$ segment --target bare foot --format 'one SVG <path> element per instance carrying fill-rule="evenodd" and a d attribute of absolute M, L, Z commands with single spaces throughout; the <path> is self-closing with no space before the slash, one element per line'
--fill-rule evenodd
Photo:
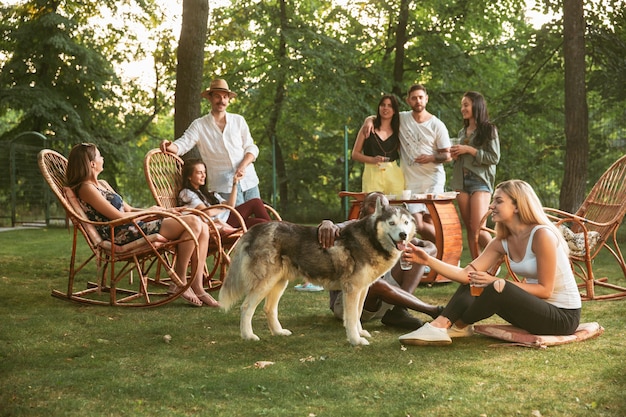
<path fill-rule="evenodd" d="M 224 237 L 228 236 L 238 231 L 239 229 L 233 227 L 227 224 L 220 228 L 220 234 L 223 238 Z"/>
<path fill-rule="evenodd" d="M 214 299 L 210 294 L 206 293 L 205 294 L 197 295 L 197 297 L 203 304 L 208 306 L 211 307 L 220 307 L 220 306 L 219 302 Z"/>

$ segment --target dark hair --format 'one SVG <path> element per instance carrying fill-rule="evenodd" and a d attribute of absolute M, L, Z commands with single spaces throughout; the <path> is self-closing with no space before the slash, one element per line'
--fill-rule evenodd
<path fill-rule="evenodd" d="M 193 173 L 196 166 L 201 164 L 206 168 L 206 164 L 200 159 L 192 159 L 185 162 L 182 171 L 182 189 L 188 189 L 198 195 L 205 205 L 210 205 L 219 204 L 219 200 L 215 197 L 214 193 L 209 191 L 206 182 L 196 190 L 192 185 L 189 178 Z M 185 204 L 179 199 L 178 204 L 181 206 Z"/>
<path fill-rule="evenodd" d="M 486 102 L 482 94 L 474 91 L 467 91 L 463 97 L 466 97 L 472 101 L 472 114 L 476 121 L 477 128 L 475 146 L 481 146 L 495 137 L 495 125 L 490 121 Z M 464 125 L 466 128 L 469 124 L 469 120 L 464 120 Z"/>
<path fill-rule="evenodd" d="M 424 93 L 424 94 L 428 95 L 426 88 L 421 84 L 413 84 L 409 89 L 407 93 L 407 97 L 414 91 L 418 90 L 422 90 Z"/>
<path fill-rule="evenodd" d="M 76 145 L 72 148 L 68 157 L 68 162 L 66 172 L 66 179 L 67 185 L 76 192 L 77 192 L 83 182 L 87 180 L 91 172 L 90 163 L 95 160 L 97 147 L 92 143 L 82 143 Z"/>
<path fill-rule="evenodd" d="M 389 99 L 391 103 L 392 108 L 394 112 L 391 122 L 391 127 L 393 132 L 397 134 L 399 133 L 399 128 L 400 124 L 399 119 L 399 105 L 398 100 L 395 95 L 389 94 L 384 94 L 381 98 L 378 104 L 377 109 L 377 114 L 374 120 L 374 126 L 376 129 L 380 128 L 381 122 L 380 107 L 384 100 Z"/>

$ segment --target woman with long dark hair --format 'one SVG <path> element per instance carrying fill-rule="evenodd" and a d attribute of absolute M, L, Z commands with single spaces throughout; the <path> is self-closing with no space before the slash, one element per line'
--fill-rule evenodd
<path fill-rule="evenodd" d="M 366 193 L 379 191 L 385 194 L 401 195 L 405 184 L 404 176 L 399 164 L 400 155 L 399 126 L 399 106 L 397 98 L 393 95 L 387 94 L 381 97 L 377 110 L 377 114 L 373 122 L 373 131 L 366 136 L 366 129 L 361 128 L 357 136 L 351 155 L 352 159 L 365 164 L 362 179 L 362 192 Z"/>
<path fill-rule="evenodd" d="M 233 190 L 228 201 L 223 198 L 217 192 L 209 191 L 206 182 L 206 166 L 200 158 L 185 162 L 182 173 L 183 187 L 178 195 L 179 205 L 205 211 L 219 227 L 222 235 L 227 235 L 235 231 L 241 226 L 237 217 L 232 215 L 230 210 L 222 208 L 211 208 L 212 205 L 223 204 L 234 207 L 244 220 L 246 227 L 249 228 L 259 223 L 266 222 L 271 220 L 262 200 L 258 198 L 251 199 L 235 207 L 235 203 L 237 195 L 236 191 L 238 179 L 236 176 L 233 182 Z"/>
<path fill-rule="evenodd" d="M 494 189 L 496 166 L 500 158 L 500 146 L 497 128 L 490 120 L 484 96 L 477 92 L 469 91 L 464 94 L 461 103 L 461 111 L 464 121 L 464 127 L 459 132 L 456 144 L 451 147 L 450 151 L 454 161 L 453 174 L 450 187 L 459 192 L 457 199 L 461 216 L 467 230 L 467 237 L 472 259 L 476 258 L 480 252 L 480 248 L 484 248 L 492 238 L 486 231 L 481 231 L 481 220 L 487 212 L 492 193 Z"/>

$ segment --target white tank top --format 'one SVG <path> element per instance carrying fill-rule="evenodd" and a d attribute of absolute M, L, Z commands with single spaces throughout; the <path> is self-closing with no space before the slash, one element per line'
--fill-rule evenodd
<path fill-rule="evenodd" d="M 562 247 L 557 247 L 556 273 L 553 294 L 545 301 L 560 308 L 569 309 L 574 309 L 581 308 L 582 303 L 573 272 L 571 268 L 568 256 Z M 532 230 L 529 237 L 524 258 L 518 262 L 513 261 L 509 253 L 508 244 L 506 239 L 502 240 L 503 247 L 509 259 L 512 271 L 520 277 L 526 278 L 526 282 L 530 284 L 537 284 L 537 261 L 535 253 L 532 250 L 532 244 L 535 232 L 540 228 L 544 228 L 547 226 L 537 225 Z"/>

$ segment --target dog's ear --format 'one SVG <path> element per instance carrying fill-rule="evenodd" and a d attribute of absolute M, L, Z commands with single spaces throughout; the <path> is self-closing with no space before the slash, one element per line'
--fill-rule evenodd
<path fill-rule="evenodd" d="M 376 200 L 376 207 L 374 215 L 377 216 L 381 215 L 381 214 L 383 211 L 383 199 L 380 197 L 379 196 Z"/>

